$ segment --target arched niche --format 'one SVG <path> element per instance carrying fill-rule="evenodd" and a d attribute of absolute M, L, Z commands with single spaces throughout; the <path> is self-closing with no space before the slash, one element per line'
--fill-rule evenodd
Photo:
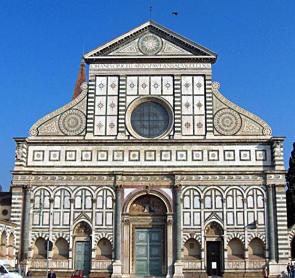
<path fill-rule="evenodd" d="M 264 260 L 265 258 L 265 247 L 264 243 L 261 239 L 257 238 L 253 238 L 255 239 L 252 239 L 248 246 L 249 258 L 249 259 L 258 260 Z"/>
<path fill-rule="evenodd" d="M 234 238 L 229 241 L 227 249 L 228 255 L 228 259 L 231 260 L 235 260 L 244 259 L 244 246 L 240 239 L 236 238 Z"/>
<path fill-rule="evenodd" d="M 69 257 L 69 244 L 65 239 L 60 237 L 55 242 L 53 250 L 53 258 L 56 259 L 68 259 Z"/>
<path fill-rule="evenodd" d="M 112 258 L 112 246 L 110 241 L 106 238 L 101 238 L 103 239 L 100 239 L 97 245 L 96 252 L 96 259 L 101 260 L 111 260 Z"/>
<path fill-rule="evenodd" d="M 185 242 L 184 247 L 183 256 L 184 260 L 200 260 L 201 258 L 201 246 L 197 240 L 192 238 L 190 238 Z"/>
<path fill-rule="evenodd" d="M 47 253 L 45 247 L 46 242 L 44 238 L 40 237 L 38 238 L 37 238 L 34 244 L 33 249 L 33 258 L 40 259 L 46 259 Z"/>

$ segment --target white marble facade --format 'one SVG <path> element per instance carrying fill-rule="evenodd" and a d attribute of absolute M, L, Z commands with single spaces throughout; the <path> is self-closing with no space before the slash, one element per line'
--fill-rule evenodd
<path fill-rule="evenodd" d="M 151 21 L 84 55 L 84 60 L 89 66 L 88 82 L 81 84 L 81 94 L 68 104 L 37 121 L 31 129 L 29 137 L 16 139 L 17 149 L 12 188 L 12 221 L 19 225 L 15 232 L 17 247 L 21 250 L 19 258 L 26 266 L 36 272 L 46 269 L 44 242 L 48 239 L 53 242 L 53 250 L 49 252 L 49 266 L 66 275 L 80 267 L 90 270 L 90 275 L 109 275 L 123 277 L 152 275 L 171 277 L 190 275 L 197 277 L 206 277 L 214 272 L 230 277 L 238 272 L 247 275 L 261 273 L 263 267 L 267 266 L 273 275 L 281 272 L 289 258 L 289 254 L 284 185 L 285 181 L 283 161 L 282 137 L 273 137 L 269 126 L 263 120 L 226 99 L 220 92 L 220 84 L 212 81 L 212 66 L 216 60 L 215 53 L 178 35 Z M 160 252 L 160 265 L 153 261 L 150 255 L 141 256 L 143 234 L 151 238 L 145 242 L 147 250 Z M 82 256 L 79 248 L 88 248 L 87 256 Z"/>

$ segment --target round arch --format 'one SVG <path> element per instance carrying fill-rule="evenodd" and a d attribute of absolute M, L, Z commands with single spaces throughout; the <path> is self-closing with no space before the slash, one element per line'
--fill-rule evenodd
<path fill-rule="evenodd" d="M 129 214 L 130 208 L 133 203 L 137 198 L 147 195 L 149 195 L 157 197 L 165 204 L 167 213 L 171 213 L 173 212 L 172 207 L 172 203 L 171 199 L 166 193 L 161 191 L 155 190 L 144 191 L 139 189 L 132 192 L 128 195 L 123 205 L 123 207 L 122 212 L 128 214 Z"/>

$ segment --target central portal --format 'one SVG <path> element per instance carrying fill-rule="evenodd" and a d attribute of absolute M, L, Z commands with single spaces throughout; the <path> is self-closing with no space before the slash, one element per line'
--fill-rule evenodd
<path fill-rule="evenodd" d="M 139 192 L 130 198 L 123 210 L 123 224 L 124 222 L 123 235 L 124 240 L 123 247 L 124 254 L 123 259 L 123 273 L 130 277 L 151 276 L 155 277 L 164 276 L 171 273 L 173 256 L 172 249 L 172 216 L 170 203 L 165 196 L 154 190 L 150 190 L 150 192 Z"/>
<path fill-rule="evenodd" d="M 163 275 L 162 270 L 164 254 L 163 251 L 163 244 L 164 240 L 163 235 L 163 231 L 158 228 L 151 228 L 147 229 L 135 229 L 135 255 L 136 275 L 148 275 L 159 276 Z"/>

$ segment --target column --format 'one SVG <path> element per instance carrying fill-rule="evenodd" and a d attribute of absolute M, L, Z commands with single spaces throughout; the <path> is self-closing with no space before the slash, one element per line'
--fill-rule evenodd
<path fill-rule="evenodd" d="M 96 221 L 95 223 L 96 217 L 95 213 L 96 209 L 96 203 L 97 199 L 96 198 L 92 198 L 92 241 L 91 239 L 92 251 L 91 261 L 92 263 L 95 260 L 96 256 L 96 247 L 95 243 L 96 235 Z M 93 263 L 91 264 L 94 265 Z"/>
<path fill-rule="evenodd" d="M 275 262 L 276 260 L 276 240 L 275 229 L 274 210 L 274 205 L 273 187 L 275 186 L 271 185 L 267 185 L 267 206 L 268 214 L 268 233 L 269 253 L 269 261 L 271 262 Z"/>
<path fill-rule="evenodd" d="M 116 185 L 115 192 L 116 190 L 116 194 L 115 215 L 115 226 L 114 233 L 115 241 L 114 239 L 115 246 L 115 250 L 114 254 L 115 256 L 115 260 L 113 264 L 113 271 L 112 278 L 118 278 L 122 277 L 122 273 L 121 252 L 121 217 L 122 197 L 122 193 L 123 189 L 120 185 Z"/>
<path fill-rule="evenodd" d="M 70 238 L 69 247 L 69 267 L 70 269 L 74 268 L 73 256 L 74 248 L 73 228 L 74 216 L 73 209 L 74 211 L 74 198 L 70 198 L 70 217 L 69 222 L 70 220 L 69 231 Z"/>
<path fill-rule="evenodd" d="M 30 186 L 25 186 L 23 187 L 24 193 L 24 205 L 23 224 L 23 233 L 22 231 L 23 237 L 23 258 L 21 258 L 26 260 L 28 257 L 29 250 L 30 244 L 29 240 L 30 228 L 30 206 L 31 190 Z"/>
<path fill-rule="evenodd" d="M 175 244 L 176 253 L 175 251 L 176 259 L 175 257 L 176 260 L 174 264 L 174 278 L 182 278 L 184 277 L 183 272 L 183 265 L 181 260 L 182 254 L 182 220 L 181 215 L 182 217 L 182 213 L 181 204 L 182 206 L 181 197 L 181 185 L 175 185 L 174 189 L 175 203 L 175 222 L 174 220 L 175 226 L 175 233 L 174 233 L 176 245 Z"/>

